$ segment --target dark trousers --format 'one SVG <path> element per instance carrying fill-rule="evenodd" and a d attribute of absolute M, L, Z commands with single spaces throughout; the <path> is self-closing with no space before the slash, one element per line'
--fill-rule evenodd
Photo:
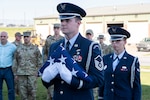
<path fill-rule="evenodd" d="M 3 84 L 3 80 L 5 80 L 7 86 L 8 92 L 8 100 L 15 100 L 15 96 L 14 83 L 14 77 L 11 67 L 7 67 L 9 68 L 0 68 L 0 100 L 3 100 L 2 92 Z"/>

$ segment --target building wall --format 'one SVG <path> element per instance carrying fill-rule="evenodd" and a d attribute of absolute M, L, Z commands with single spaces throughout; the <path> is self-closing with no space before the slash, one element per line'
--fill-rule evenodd
<path fill-rule="evenodd" d="M 100 34 L 104 34 L 108 39 L 109 42 L 109 36 L 107 31 L 108 29 L 108 24 L 123 24 L 123 27 L 128 30 L 131 34 L 131 38 L 130 38 L 129 42 L 134 43 L 138 42 L 139 41 L 144 37 L 150 37 L 150 13 L 148 14 L 136 14 L 116 15 L 104 15 L 88 16 L 84 18 L 83 17 L 82 23 L 79 30 L 80 30 L 81 34 L 85 36 L 85 31 L 90 28 L 91 29 L 94 31 L 94 38 L 96 41 L 96 37 Z M 52 28 L 54 23 L 58 23 L 60 22 L 58 18 L 38 18 L 40 19 L 35 19 L 34 22 L 35 22 L 34 27 L 37 33 L 38 34 L 42 34 L 45 39 L 46 37 L 46 36 L 50 34 L 52 35 L 53 33 L 53 28 Z"/>

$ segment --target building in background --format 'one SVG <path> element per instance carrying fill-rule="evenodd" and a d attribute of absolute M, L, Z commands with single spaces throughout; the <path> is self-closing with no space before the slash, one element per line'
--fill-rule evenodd
<path fill-rule="evenodd" d="M 133 5 L 126 5 L 112 6 L 100 7 L 90 8 L 86 10 L 87 14 L 87 16 L 82 20 L 82 24 L 80 28 L 80 32 L 85 36 L 85 31 L 90 28 L 91 29 L 92 29 L 95 34 L 93 40 L 94 38 L 95 42 L 99 34 L 104 34 L 106 38 L 106 41 L 109 41 L 107 30 L 109 27 L 114 25 L 122 27 L 126 29 L 131 33 L 131 37 L 128 41 L 128 43 L 136 43 L 145 37 L 150 37 L 150 4 L 135 4 Z M 54 15 L 46 16 L 44 17 L 34 18 L 34 27 L 36 31 L 37 34 L 42 34 L 42 36 L 45 40 L 49 34 L 53 35 L 53 24 L 59 22 L 58 18 L 58 14 Z"/>

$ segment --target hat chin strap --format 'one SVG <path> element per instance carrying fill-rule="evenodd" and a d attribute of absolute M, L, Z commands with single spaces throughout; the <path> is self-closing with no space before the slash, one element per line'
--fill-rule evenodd
<path fill-rule="evenodd" d="M 60 13 L 60 15 L 59 13 L 60 19 L 69 19 L 73 18 L 78 17 L 81 19 L 82 19 L 82 16 L 80 14 L 74 13 Z M 63 16 L 67 16 L 68 17 L 63 17 Z"/>
<path fill-rule="evenodd" d="M 77 16 L 65 17 L 64 18 L 60 16 L 59 18 L 62 19 L 71 19 L 76 17 Z"/>
<path fill-rule="evenodd" d="M 111 37 L 128 37 L 125 35 L 111 35 Z"/>
<path fill-rule="evenodd" d="M 71 15 L 80 16 L 80 14 L 74 13 L 61 13 L 58 15 Z"/>
<path fill-rule="evenodd" d="M 111 40 L 110 38 L 111 42 L 113 40 L 122 40 L 123 38 L 127 38 L 127 36 L 125 35 L 111 35 Z"/>

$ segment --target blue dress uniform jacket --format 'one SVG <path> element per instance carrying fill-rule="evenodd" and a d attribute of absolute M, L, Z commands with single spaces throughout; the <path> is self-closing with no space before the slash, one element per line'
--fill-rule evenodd
<path fill-rule="evenodd" d="M 103 70 L 98 70 L 95 66 L 95 58 L 96 60 L 99 56 L 101 59 L 101 52 L 98 44 L 97 44 L 93 46 L 92 51 L 92 55 L 90 63 L 90 66 L 88 71 L 88 75 L 91 77 L 92 81 L 93 82 L 87 82 L 83 81 L 83 84 L 81 88 L 78 88 L 80 84 L 81 80 L 78 78 L 73 76 L 71 82 L 71 84 L 68 84 L 64 81 L 59 78 L 56 77 L 56 78 L 52 80 L 49 84 L 50 85 L 54 84 L 54 94 L 53 99 L 56 100 L 94 100 L 92 88 L 93 88 L 99 85 L 103 85 L 104 80 L 103 75 Z M 88 54 L 89 47 L 92 42 L 93 41 L 89 41 L 91 40 L 86 39 L 79 34 L 79 35 L 69 53 L 76 61 L 79 65 L 83 67 L 84 70 L 87 69 L 85 68 Z M 58 45 L 62 44 L 64 45 L 65 40 L 61 40 L 58 42 L 53 44 L 50 48 L 50 55 L 58 46 Z M 101 67 L 103 67 L 102 65 Z M 102 59 L 101 60 L 102 62 Z"/>
<path fill-rule="evenodd" d="M 126 52 L 125 52 L 123 56 L 120 60 L 120 61 L 117 66 L 115 70 L 113 72 L 112 62 L 113 64 L 113 54 L 110 54 L 103 57 L 104 65 L 104 79 L 105 79 L 104 83 L 104 87 L 102 88 L 100 88 L 99 94 L 102 94 L 103 91 L 104 100 L 141 100 L 141 91 L 140 74 L 139 64 L 138 60 L 136 61 L 135 66 L 135 74 L 134 78 L 135 78 L 133 83 L 133 87 L 132 89 L 130 81 L 131 75 L 131 68 L 134 58 L 134 57 Z"/>

